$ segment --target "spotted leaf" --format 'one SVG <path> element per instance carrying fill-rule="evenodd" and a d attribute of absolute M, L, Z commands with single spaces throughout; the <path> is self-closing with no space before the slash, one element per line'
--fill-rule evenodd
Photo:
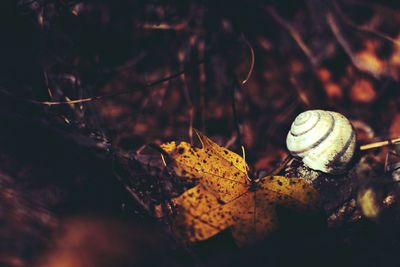
<path fill-rule="evenodd" d="M 275 209 L 277 205 L 287 206 L 298 210 L 313 209 L 317 207 L 318 199 L 318 194 L 311 185 L 301 179 L 278 176 L 269 176 L 256 180 L 250 180 L 247 173 L 248 167 L 243 158 L 233 152 L 221 147 L 202 134 L 198 133 L 202 146 L 201 148 L 194 147 L 185 142 L 178 143 L 174 142 L 164 144 L 160 146 L 173 159 L 175 172 L 181 176 L 186 175 L 198 179 L 198 184 L 172 200 L 176 207 L 176 215 L 173 219 L 173 232 L 182 239 L 191 242 L 205 240 L 228 228 L 231 229 L 233 237 L 239 245 L 248 244 L 263 238 L 276 229 L 278 220 Z"/>

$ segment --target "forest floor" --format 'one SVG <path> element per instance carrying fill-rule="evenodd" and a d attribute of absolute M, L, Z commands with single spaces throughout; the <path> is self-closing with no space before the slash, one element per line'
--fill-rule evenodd
<path fill-rule="evenodd" d="M 394 140 L 400 136 L 400 33 L 400 5 L 387 1 L 352 0 L 348 1 L 239 1 L 224 3 L 217 1 L 155 2 L 123 0 L 107 1 L 18 0 L 1 2 L 0 87 L 0 116 L 2 124 L 0 135 L 0 265 L 13 267 L 84 266 L 287 266 L 291 265 L 328 266 L 377 266 L 397 262 L 400 247 L 398 166 L 400 146 L 391 141 L 371 149 L 362 146 L 380 141 Z M 225 148 L 245 156 L 252 177 L 262 177 L 279 169 L 282 176 L 291 166 L 281 166 L 290 155 L 286 145 L 286 136 L 295 117 L 304 110 L 333 110 L 350 119 L 357 136 L 356 151 L 347 173 L 339 177 L 328 177 L 332 188 L 320 182 L 318 188 L 328 201 L 319 214 L 305 215 L 278 209 L 279 229 L 264 239 L 250 246 L 240 247 L 236 245 L 228 228 L 207 240 L 188 245 L 171 234 L 170 224 L 175 209 L 171 200 L 191 187 L 170 174 L 155 147 L 169 141 L 197 142 L 195 128 Z"/>

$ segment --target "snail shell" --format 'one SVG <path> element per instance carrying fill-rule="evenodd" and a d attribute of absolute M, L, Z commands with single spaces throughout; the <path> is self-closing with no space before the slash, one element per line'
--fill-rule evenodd
<path fill-rule="evenodd" d="M 291 154 L 302 159 L 305 165 L 312 169 L 321 171 L 326 173 L 339 174 L 346 171 L 346 166 L 350 161 L 355 151 L 356 138 L 354 129 L 348 119 L 336 112 L 320 110 L 310 110 L 302 113 L 297 116 L 292 124 L 286 140 L 287 147 Z"/>

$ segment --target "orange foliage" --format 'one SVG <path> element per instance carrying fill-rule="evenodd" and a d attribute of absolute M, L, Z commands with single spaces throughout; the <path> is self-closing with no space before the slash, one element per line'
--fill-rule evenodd
<path fill-rule="evenodd" d="M 374 87 L 372 83 L 368 80 L 364 79 L 360 79 L 355 82 L 351 88 L 350 93 L 350 98 L 355 102 L 365 103 L 369 103 L 373 101 L 374 100 L 376 96 L 376 92 Z"/>
<path fill-rule="evenodd" d="M 302 62 L 301 61 L 297 59 L 293 59 L 290 63 L 289 68 L 291 72 L 295 73 L 299 73 L 303 71 L 304 70 L 304 66 Z"/>
<path fill-rule="evenodd" d="M 337 83 L 333 82 L 332 81 L 332 77 L 331 73 L 328 69 L 324 68 L 320 68 L 318 71 L 318 76 L 322 83 L 323 83 L 325 91 L 327 96 L 331 98 L 335 98 L 339 99 L 343 97 L 343 94 L 342 89 Z"/>
<path fill-rule="evenodd" d="M 354 63 L 359 69 L 370 73 L 376 77 L 380 77 L 380 76 L 385 74 L 386 70 L 386 63 L 379 59 L 379 57 L 373 52 L 366 50 L 363 51 L 356 54 Z"/>
<path fill-rule="evenodd" d="M 392 123 L 390 127 L 390 136 L 392 137 L 396 137 L 400 136 L 400 113 L 397 113 L 394 117 L 392 121 Z"/>
<path fill-rule="evenodd" d="M 318 71 L 318 75 L 320 80 L 323 82 L 327 82 L 331 80 L 331 74 L 329 70 L 325 68 L 320 68 Z"/>
<path fill-rule="evenodd" d="M 341 88 L 338 84 L 331 82 L 327 83 L 326 83 L 324 87 L 326 93 L 328 97 L 335 98 L 341 98 L 343 97 L 343 93 Z"/>

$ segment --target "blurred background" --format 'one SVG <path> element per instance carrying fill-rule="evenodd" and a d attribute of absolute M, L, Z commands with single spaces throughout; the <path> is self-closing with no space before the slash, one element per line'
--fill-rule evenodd
<path fill-rule="evenodd" d="M 146 145 L 174 140 L 193 141 L 193 128 L 199 129 L 218 143 L 239 153 L 241 144 L 246 148 L 246 159 L 255 174 L 273 171 L 288 154 L 285 145 L 286 135 L 295 115 L 307 109 L 322 109 L 338 111 L 350 119 L 357 132 L 359 145 L 400 136 L 400 94 L 398 81 L 400 77 L 400 5 L 394 1 L 320 1 L 316 0 L 288 1 L 117 1 L 7 0 L 0 3 L 0 119 L 0 266 L 25 266 L 195 266 L 285 266 L 300 264 L 332 266 L 341 265 L 348 266 L 388 264 L 398 261 L 399 237 L 397 205 L 392 203 L 381 217 L 373 221 L 365 219 L 350 199 L 332 215 L 329 226 L 325 219 L 305 218 L 282 212 L 281 230 L 266 241 L 249 248 L 237 249 L 227 231 L 207 241 L 188 247 L 175 240 L 168 230 L 168 222 L 155 218 L 154 206 L 165 204 L 183 190 L 180 184 L 164 172 L 159 158 L 146 152 Z M 360 187 L 372 177 L 386 177 L 392 175 L 384 170 L 393 147 L 358 153 L 363 159 L 367 178 L 352 187 Z M 378 192 L 397 191 L 397 184 L 393 185 Z M 396 163 L 397 155 L 389 159 Z"/>

